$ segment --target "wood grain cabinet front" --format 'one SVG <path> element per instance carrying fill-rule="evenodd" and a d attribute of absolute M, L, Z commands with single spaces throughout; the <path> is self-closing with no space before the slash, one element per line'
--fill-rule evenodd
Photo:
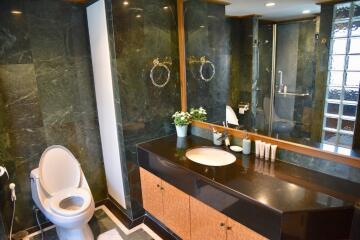
<path fill-rule="evenodd" d="M 227 240 L 266 240 L 266 238 L 259 234 L 255 232 L 241 224 L 237 222 L 230 218 L 228 218 L 227 221 Z"/>
<path fill-rule="evenodd" d="M 142 194 L 143 208 L 147 210 L 150 214 L 160 221 L 163 221 L 163 199 L 161 185 L 161 179 L 145 170 L 142 168 L 140 168 L 140 178 L 141 182 Z"/>
<path fill-rule="evenodd" d="M 226 216 L 194 198 L 190 197 L 191 232 L 191 240 L 203 240 L 205 239 L 210 240 L 226 240 L 226 224 L 227 218 Z"/>
<path fill-rule="evenodd" d="M 143 205 L 144 209 L 160 221 L 167 227 L 184 240 L 190 240 L 190 200 L 188 195 L 140 167 L 140 174 L 142 190 Z"/>
<path fill-rule="evenodd" d="M 190 197 L 186 194 L 173 186 L 162 180 L 163 192 L 163 198 L 164 220 L 164 224 L 184 240 L 190 240 Z"/>
<path fill-rule="evenodd" d="M 266 238 L 221 213 L 196 199 L 186 194 L 180 190 L 140 167 L 140 173 L 142 192 L 143 208 L 160 221 L 167 227 L 184 240 L 260 240 L 265 240 Z"/>

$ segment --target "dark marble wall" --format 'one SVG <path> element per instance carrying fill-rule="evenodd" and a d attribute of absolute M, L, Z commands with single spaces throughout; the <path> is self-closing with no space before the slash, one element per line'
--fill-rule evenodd
<path fill-rule="evenodd" d="M 299 135 L 295 136 L 300 138 L 304 137 L 309 138 L 311 134 L 312 115 L 313 115 L 312 109 L 312 105 L 315 88 L 316 62 L 315 56 L 317 43 L 316 34 L 317 34 L 316 30 L 317 18 L 299 22 L 298 54 L 297 67 L 296 88 L 296 92 L 309 93 L 310 95 L 306 97 L 295 97 L 294 114 L 294 121 L 301 124 L 297 125 Z"/>
<path fill-rule="evenodd" d="M 315 142 L 321 142 L 322 132 L 323 118 L 325 102 L 327 80 L 330 43 L 331 32 L 333 16 L 333 5 L 327 4 L 321 5 L 320 24 L 319 41 L 317 42 L 316 61 L 316 72 L 315 85 L 314 100 L 312 105 L 314 113 L 317 113 L 315 118 L 313 118 L 312 126 L 311 131 L 311 140 Z"/>
<path fill-rule="evenodd" d="M 269 108 L 269 106 L 264 106 L 264 98 L 270 98 L 271 94 L 272 61 L 273 41 L 273 22 L 268 21 L 264 20 L 259 20 L 258 35 L 258 44 L 259 58 L 258 67 L 259 75 L 256 86 L 256 90 L 257 94 L 256 99 L 256 120 L 254 124 L 254 128 L 258 129 L 258 132 L 264 134 L 268 134 L 269 122 L 268 118 L 265 114 L 264 108 Z"/>
<path fill-rule="evenodd" d="M 187 98 L 189 108 L 202 106 L 207 109 L 209 122 L 221 122 L 225 120 L 225 109 L 228 99 L 227 99 L 229 87 L 230 66 L 229 43 L 229 31 L 225 16 L 225 6 L 220 4 L 213 4 L 198 0 L 189 0 L 184 3 L 184 16 L 186 51 L 186 58 Z M 214 64 L 216 71 L 214 78 L 210 81 L 206 82 L 201 79 L 199 71 L 201 63 L 199 61 L 203 55 Z M 209 77 L 212 71 L 207 63 L 203 70 L 205 77 Z"/>
<path fill-rule="evenodd" d="M 179 64 L 178 55 L 177 14 L 176 0 L 161 0 L 157 1 L 135 0 L 124 6 L 121 1 L 107 1 L 109 30 L 112 52 L 115 99 L 117 111 L 117 120 L 119 128 L 120 143 L 122 152 L 123 166 L 128 215 L 133 218 L 140 216 L 143 212 L 141 205 L 141 194 L 136 148 L 136 144 L 144 141 L 175 133 L 171 117 L 174 112 L 181 109 L 180 98 L 180 84 L 178 76 L 178 68 Z M 159 58 L 161 62 L 166 61 L 171 73 L 169 82 L 164 88 L 158 88 L 153 85 L 149 75 L 155 58 Z M 166 70 L 158 68 L 154 73 L 155 81 L 162 83 L 166 78 Z"/>
<path fill-rule="evenodd" d="M 238 106 L 240 104 L 248 104 L 251 106 L 253 94 L 252 88 L 254 75 L 254 70 L 258 66 L 253 64 L 254 58 L 255 58 L 253 44 L 257 37 L 254 31 L 257 27 L 257 17 L 253 16 L 243 18 L 229 17 L 227 23 L 229 25 L 230 33 L 230 53 L 231 51 L 230 60 L 230 84 L 227 103 L 237 112 Z M 243 115 L 238 115 L 239 123 L 241 125 L 246 129 L 252 129 L 252 111 L 248 111 Z"/>
<path fill-rule="evenodd" d="M 107 195 L 96 109 L 85 9 L 81 6 L 68 4 L 64 1 L 50 0 L 5 0 L 0 2 L 0 165 L 4 165 L 9 169 L 10 181 L 2 180 L 0 206 L 6 229 L 9 228 L 11 209 L 7 187 L 10 182 L 15 182 L 17 195 L 15 224 L 14 231 L 37 225 L 34 216 L 29 177 L 30 171 L 38 166 L 40 155 L 47 146 L 55 144 L 63 145 L 71 150 L 80 163 L 91 189 L 95 202 L 104 199 Z M 9 13 L 14 9 L 21 10 L 23 14 L 17 15 Z"/>

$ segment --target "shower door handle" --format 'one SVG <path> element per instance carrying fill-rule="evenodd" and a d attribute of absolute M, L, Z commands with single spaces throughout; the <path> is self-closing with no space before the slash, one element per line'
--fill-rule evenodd
<path fill-rule="evenodd" d="M 282 92 L 283 90 L 284 85 L 283 82 L 283 71 L 282 70 L 278 70 L 279 76 L 279 92 Z"/>

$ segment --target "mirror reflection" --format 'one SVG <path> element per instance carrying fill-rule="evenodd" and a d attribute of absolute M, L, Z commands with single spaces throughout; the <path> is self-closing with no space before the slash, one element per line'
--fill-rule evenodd
<path fill-rule="evenodd" d="M 328 150 L 354 154 L 360 143 L 356 129 L 360 129 L 357 119 L 359 96 L 360 68 L 360 1 L 340 2 L 321 2 L 309 0 L 285 1 L 253 1 L 247 0 L 215 1 L 189 0 L 184 2 L 187 72 L 187 92 L 189 108 L 203 106 L 208 110 L 208 122 L 222 124 L 225 120 L 232 127 L 307 145 L 321 147 Z"/>

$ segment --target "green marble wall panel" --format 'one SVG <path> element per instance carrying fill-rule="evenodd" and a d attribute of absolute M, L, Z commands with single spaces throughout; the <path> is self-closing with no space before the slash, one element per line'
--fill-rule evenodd
<path fill-rule="evenodd" d="M 133 0 L 126 6 L 120 1 L 106 1 L 110 44 L 112 59 L 115 101 L 121 151 L 123 162 L 122 166 L 124 175 L 127 213 L 130 217 L 135 218 L 142 214 L 140 182 L 136 152 L 136 144 L 147 140 L 174 133 L 174 127 L 171 116 L 174 112 L 180 110 L 180 84 L 178 76 L 178 45 L 176 0 L 149 1 L 141 0 Z M 155 57 L 162 61 L 166 60 L 172 63 L 168 65 L 171 72 L 169 83 L 164 88 L 158 88 L 153 85 L 150 78 L 150 73 Z M 161 82 L 165 81 L 166 72 L 162 69 L 156 69 L 154 74 L 155 80 Z"/>
<path fill-rule="evenodd" d="M 16 185 L 17 198 L 14 230 L 16 231 L 36 225 L 32 208 L 33 204 L 31 193 L 29 175 L 31 170 L 37 167 L 41 154 L 46 147 L 55 144 L 63 145 L 71 150 L 80 163 L 92 191 L 95 202 L 106 198 L 107 194 L 96 108 L 85 8 L 81 6 L 68 4 L 63 1 L 51 0 L 36 0 L 32 1 L 18 0 L 6 0 L 0 2 L 0 136 L 0 165 L 4 165 L 8 168 L 11 179 Z M 5 229 L 9 229 L 11 210 L 7 186 L 9 182 L 2 180 L 4 186 L 0 191 L 0 209 L 5 225 Z M 10 9 L 17 9 L 22 11 L 21 15 L 10 15 Z"/>
<path fill-rule="evenodd" d="M 227 104 L 234 109 L 238 109 L 238 105 L 241 103 L 245 104 L 249 103 L 251 108 L 252 97 L 256 97 L 256 90 L 253 94 L 252 87 L 253 77 L 257 77 L 253 73 L 258 64 L 253 64 L 255 59 L 253 43 L 257 40 L 257 34 L 254 33 L 257 26 L 257 17 L 251 16 L 252 17 L 236 18 L 238 17 L 229 18 L 227 22 L 230 28 L 230 41 L 231 63 L 230 67 L 231 71 L 230 78 L 230 90 L 228 95 Z M 248 111 L 243 115 L 238 115 L 239 124 L 242 125 L 247 129 L 252 129 L 252 111 Z"/>
<path fill-rule="evenodd" d="M 325 102 L 328 69 L 329 53 L 331 33 L 333 14 L 333 5 L 325 4 L 321 5 L 320 24 L 320 28 L 319 37 L 320 41 L 317 42 L 316 51 L 316 71 L 315 86 L 313 108 L 313 112 L 317 113 L 316 117 L 313 119 L 311 131 L 311 140 L 314 142 L 320 142 L 322 136 L 323 118 Z"/>
<path fill-rule="evenodd" d="M 186 67 L 187 89 L 187 100 L 189 108 L 202 106 L 206 108 L 208 113 L 208 117 L 207 121 L 212 122 L 221 122 L 225 120 L 225 108 L 228 100 L 227 98 L 229 89 L 230 75 L 230 64 L 231 58 L 230 54 L 229 33 L 229 29 L 225 15 L 225 6 L 220 4 L 206 3 L 208 2 L 197 0 L 189 0 L 184 3 L 184 21 L 186 49 Z M 199 61 L 203 55 L 215 65 L 215 76 L 211 81 L 207 82 L 202 80 L 199 72 L 201 64 Z M 209 78 L 212 73 L 210 66 L 206 63 L 203 70 L 204 77 Z"/>

